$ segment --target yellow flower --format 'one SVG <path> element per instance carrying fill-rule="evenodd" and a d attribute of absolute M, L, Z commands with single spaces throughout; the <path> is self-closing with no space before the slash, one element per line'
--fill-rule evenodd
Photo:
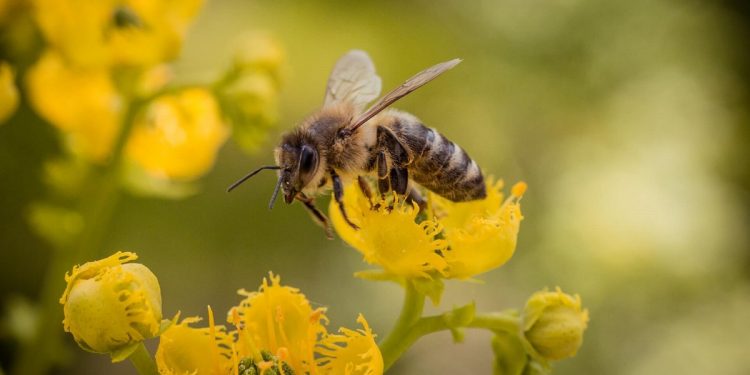
<path fill-rule="evenodd" d="M 329 210 L 332 224 L 343 240 L 362 253 L 366 262 L 379 265 L 388 273 L 408 278 L 429 277 L 433 273 L 443 273 L 448 266 L 444 257 L 439 254 L 447 249 L 447 241 L 436 238 L 442 229 L 439 223 L 428 219 L 417 223 L 418 207 L 404 202 L 402 198 L 396 198 L 392 211 L 389 207 L 389 202 L 381 201 L 371 208 L 371 203 L 364 195 L 356 184 L 345 186 L 344 201 L 348 216 L 352 222 L 359 226 L 360 230 L 355 230 L 345 222 L 336 202 L 332 198 Z"/>
<path fill-rule="evenodd" d="M 277 108 L 278 86 L 268 73 L 256 72 L 248 74 L 244 74 L 227 85 L 221 92 L 224 110 L 231 122 L 232 127 L 233 139 L 246 150 L 255 150 L 262 142 L 268 133 L 269 128 L 277 122 Z"/>
<path fill-rule="evenodd" d="M 340 335 L 329 335 L 320 343 L 318 353 L 322 356 L 318 360 L 318 364 L 325 374 L 360 375 L 375 375 L 382 374 L 384 370 L 383 358 L 374 340 L 374 336 L 365 318 L 360 314 L 356 321 L 362 325 L 363 329 L 355 330 L 344 328 L 339 329 Z"/>
<path fill-rule="evenodd" d="M 107 258 L 74 267 L 71 273 L 65 275 L 67 287 L 59 302 L 64 305 L 64 330 L 70 332 L 80 347 L 86 350 L 99 353 L 112 353 L 117 350 L 139 343 L 143 340 L 154 336 L 158 333 L 162 317 L 160 288 L 156 277 L 146 266 L 136 263 L 125 263 L 137 259 L 137 255 L 129 252 L 119 252 Z"/>
<path fill-rule="evenodd" d="M 30 101 L 37 112 L 44 118 L 63 132 L 71 150 L 95 162 L 102 162 L 109 156 L 118 129 L 122 107 L 122 99 L 116 90 L 107 69 L 81 69 L 68 66 L 60 55 L 52 51 L 47 51 L 28 72 L 27 83 Z"/>
<path fill-rule="evenodd" d="M 76 0 L 33 0 L 36 20 L 47 42 L 62 53 L 66 60 L 75 65 L 88 67 L 115 64 L 139 66 L 150 65 L 170 60 L 176 57 L 180 50 L 188 25 L 202 5 L 202 0 Z"/>
<path fill-rule="evenodd" d="M 435 194 L 431 194 L 435 214 L 445 229 L 444 234 L 450 248 L 444 253 L 448 266 L 448 277 L 462 279 L 473 277 L 499 267 L 508 261 L 514 253 L 522 215 L 519 201 L 526 189 L 526 183 L 518 183 L 511 190 L 511 196 L 503 202 L 502 181 L 495 183 L 487 182 L 487 197 L 482 200 L 458 203 L 452 202 Z"/>
<path fill-rule="evenodd" d="M 201 328 L 194 328 L 189 325 L 202 320 L 197 317 L 186 318 L 181 322 L 170 327 L 160 335 L 159 344 L 155 357 L 159 372 L 162 375 L 212 374 L 216 375 L 235 374 L 233 370 L 234 365 L 232 349 L 233 340 L 231 335 L 227 333 L 223 326 L 215 326 L 212 312 L 209 306 L 209 327 Z"/>
<path fill-rule="evenodd" d="M 229 132 L 227 126 L 223 123 L 217 102 L 208 90 L 193 87 L 171 95 L 165 95 L 155 99 L 137 119 L 127 145 L 126 153 L 129 158 L 148 173 L 156 177 L 187 180 L 195 178 L 203 174 L 212 167 L 218 150 L 225 141 Z"/>
<path fill-rule="evenodd" d="M 18 91 L 15 85 L 15 75 L 11 66 L 6 62 L 0 61 L 0 124 L 4 123 L 15 111 L 18 105 L 19 97 Z"/>
<path fill-rule="evenodd" d="M 464 279 L 486 272 L 504 264 L 514 254 L 520 222 L 522 218 L 519 201 L 527 186 L 522 182 L 513 187 L 511 196 L 503 201 L 502 183 L 488 182 L 488 196 L 483 200 L 455 203 L 431 193 L 432 210 L 427 212 L 429 218 L 420 220 L 418 207 L 397 197 L 394 202 L 386 201 L 370 202 L 355 183 L 345 187 L 344 201 L 348 217 L 361 228 L 355 231 L 344 220 L 336 203 L 332 199 L 329 211 L 333 225 L 342 239 L 363 254 L 366 262 L 379 265 L 389 274 L 407 278 L 429 278 L 437 276 Z"/>
<path fill-rule="evenodd" d="M 372 333 L 364 317 L 360 315 L 357 321 L 364 327 L 356 331 L 342 328 L 339 335 L 328 335 L 324 324 L 328 322 L 323 308 L 313 309 L 307 299 L 295 288 L 280 285 L 280 278 L 271 274 L 270 279 L 264 279 L 259 291 L 251 293 L 241 290 L 240 294 L 246 297 L 240 304 L 229 311 L 229 319 L 237 328 L 235 350 L 235 358 L 242 358 L 241 364 L 243 368 L 253 367 L 259 370 L 268 369 L 290 369 L 297 374 L 343 374 L 380 375 L 383 371 L 383 360 Z"/>
<path fill-rule="evenodd" d="M 258 357 L 262 349 L 275 354 L 282 350 L 288 352 L 286 362 L 301 373 L 311 372 L 315 364 L 314 351 L 318 338 L 326 332 L 323 322 L 328 321 L 324 314 L 325 310 L 320 308 L 313 310 L 308 300 L 295 288 L 280 285 L 280 277 L 270 274 L 270 282 L 265 277 L 258 293 L 243 291 L 238 292 L 246 297 L 241 303 L 230 311 L 230 319 L 238 328 L 238 351 L 241 357 Z"/>
<path fill-rule="evenodd" d="M 531 356 L 537 359 L 558 360 L 574 356 L 581 345 L 583 340 L 583 335 L 589 319 L 588 311 L 581 306 L 581 299 L 579 295 L 572 296 L 564 293 L 558 287 L 554 293 L 545 290 L 534 293 L 528 300 L 522 315 L 522 329 L 525 340 L 525 345 Z"/>

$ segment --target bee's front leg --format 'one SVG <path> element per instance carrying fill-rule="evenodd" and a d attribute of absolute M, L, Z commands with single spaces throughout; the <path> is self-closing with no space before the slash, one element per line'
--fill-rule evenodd
<path fill-rule="evenodd" d="M 301 201 L 317 223 L 323 227 L 325 232 L 328 239 L 333 239 L 332 231 L 327 218 L 314 204 L 314 200 L 301 193 L 296 196 L 297 200 Z"/>
<path fill-rule="evenodd" d="M 341 213 L 344 219 L 353 229 L 358 230 L 359 228 L 358 226 L 350 221 L 346 212 L 343 200 L 343 185 L 339 176 L 332 168 L 329 171 L 333 186 L 334 198 L 338 205 Z"/>

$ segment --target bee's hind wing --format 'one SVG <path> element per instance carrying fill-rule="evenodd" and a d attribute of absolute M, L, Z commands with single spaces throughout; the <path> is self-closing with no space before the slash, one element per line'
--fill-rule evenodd
<path fill-rule="evenodd" d="M 327 84 L 324 106 L 328 106 L 344 102 L 349 102 L 354 106 L 358 113 L 362 112 L 367 104 L 375 99 L 380 95 L 381 87 L 381 78 L 376 74 L 374 64 L 366 52 L 359 50 L 351 50 L 341 57 L 335 65 Z"/>

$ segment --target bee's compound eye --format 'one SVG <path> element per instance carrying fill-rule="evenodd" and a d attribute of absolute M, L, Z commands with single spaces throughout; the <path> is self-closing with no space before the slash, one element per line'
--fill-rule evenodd
<path fill-rule="evenodd" d="M 317 162 L 317 152 L 312 148 L 306 145 L 304 145 L 301 150 L 300 157 L 300 173 L 311 173 L 316 166 Z"/>

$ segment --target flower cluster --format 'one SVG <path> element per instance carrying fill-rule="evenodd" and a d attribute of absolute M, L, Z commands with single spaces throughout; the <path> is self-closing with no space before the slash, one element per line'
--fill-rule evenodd
<path fill-rule="evenodd" d="M 376 202 L 370 201 L 355 183 L 345 187 L 344 204 L 350 219 L 361 228 L 356 231 L 344 221 L 339 209 L 333 200 L 329 209 L 333 225 L 343 240 L 362 253 L 366 262 L 381 266 L 387 274 L 400 278 L 442 278 L 467 279 L 501 266 L 509 260 L 515 251 L 518 232 L 522 218 L 520 201 L 526 189 L 525 183 L 518 183 L 511 190 L 511 196 L 503 198 L 502 181 L 495 182 L 487 181 L 487 198 L 470 202 L 454 203 L 433 193 L 429 194 L 429 206 L 425 215 L 420 213 L 420 206 L 401 197 L 392 197 L 390 201 L 382 199 Z"/>
<path fill-rule="evenodd" d="M 328 332 L 325 308 L 314 309 L 306 298 L 297 288 L 281 285 L 280 277 L 272 274 L 265 279 L 257 292 L 239 291 L 242 301 L 228 312 L 228 321 L 235 328 L 229 331 L 226 326 L 216 324 L 212 310 L 208 307 L 208 326 L 199 328 L 192 326 L 202 320 L 196 316 L 179 320 L 179 314 L 171 321 L 161 322 L 161 297 L 157 278 L 144 266 L 137 263 L 125 263 L 138 259 L 134 253 L 119 252 L 107 258 L 75 267 L 66 277 L 68 285 L 60 301 L 64 306 L 65 317 L 64 327 L 83 349 L 99 353 L 109 353 L 116 362 L 131 355 L 144 339 L 159 336 L 159 344 L 156 354 L 157 371 L 163 375 L 190 374 L 328 374 L 373 375 L 383 374 L 383 360 L 369 325 L 361 314 L 356 320 L 362 327 L 356 330 L 340 328 L 338 333 Z"/>

